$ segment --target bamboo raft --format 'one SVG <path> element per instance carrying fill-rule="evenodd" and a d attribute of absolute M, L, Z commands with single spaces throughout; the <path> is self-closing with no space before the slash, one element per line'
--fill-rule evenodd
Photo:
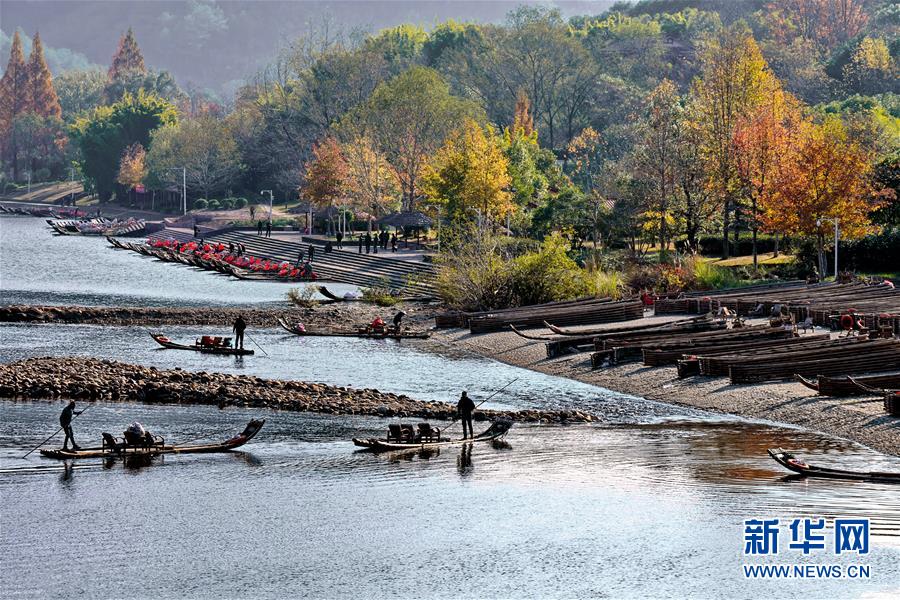
<path fill-rule="evenodd" d="M 98 218 L 87 221 L 72 219 L 67 220 L 53 219 L 48 219 L 47 222 L 54 231 L 61 235 L 93 235 L 106 236 L 108 240 L 110 236 L 122 236 L 133 235 L 144 231 L 146 227 L 146 221 L 130 219 L 126 221 L 109 220 L 104 218 Z"/>
<path fill-rule="evenodd" d="M 881 396 L 890 389 L 900 389 L 900 373 L 892 373 L 890 374 L 860 375 L 818 376 L 814 379 L 808 379 L 800 375 L 796 375 L 796 380 L 810 389 L 817 391 L 820 396 L 843 397 L 873 395 Z"/>
<path fill-rule="evenodd" d="M 686 333 L 697 333 L 706 331 L 723 330 L 728 326 L 724 320 L 714 318 L 710 313 L 700 317 L 696 317 L 663 324 L 648 324 L 629 327 L 621 327 L 589 331 L 577 336 L 575 332 L 565 332 L 562 337 L 546 340 L 546 352 L 549 359 L 570 351 L 582 351 L 594 348 L 598 339 L 611 340 L 624 340 L 650 337 L 655 336 L 676 336 Z M 544 323 L 552 331 L 566 331 L 556 326 Z M 523 337 L 530 337 L 525 335 L 513 328 L 516 333 Z"/>
<path fill-rule="evenodd" d="M 276 321 L 283 329 L 295 335 L 302 337 L 350 337 L 376 339 L 426 339 L 431 336 L 429 332 L 419 332 L 408 330 L 397 331 L 391 326 L 386 326 L 385 332 L 376 332 L 366 328 L 358 328 L 354 330 L 328 330 L 312 331 L 302 330 L 295 326 L 289 324 L 281 318 L 277 318 Z"/>
<path fill-rule="evenodd" d="M 57 449 L 51 450 L 40 450 L 41 455 L 49 458 L 62 459 L 101 458 L 128 458 L 138 456 L 153 456 L 163 454 L 217 453 L 230 451 L 243 445 L 253 439 L 266 421 L 253 419 L 248 423 L 243 432 L 221 443 L 209 444 L 175 445 L 167 445 L 163 442 L 150 445 L 130 445 L 123 443 L 112 446 L 106 445 L 99 447 L 70 450 Z"/>
<path fill-rule="evenodd" d="M 787 469 L 800 475 L 811 477 L 817 477 L 833 479 L 841 479 L 884 483 L 900 483 L 900 472 L 862 472 L 813 466 L 797 458 L 792 454 L 781 449 L 769 449 L 768 453 L 774 460 Z"/>
<path fill-rule="evenodd" d="M 526 327 L 541 327 L 546 320 L 562 325 L 594 324 L 638 319 L 643 317 L 643 304 L 638 300 L 613 301 L 608 298 L 602 298 L 557 304 L 552 306 L 540 305 L 494 311 L 467 316 L 470 333 L 483 333 L 508 329 L 510 325 L 520 329 Z"/>

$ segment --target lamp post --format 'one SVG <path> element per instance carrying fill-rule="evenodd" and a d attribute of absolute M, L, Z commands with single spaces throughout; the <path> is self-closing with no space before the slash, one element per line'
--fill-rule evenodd
<path fill-rule="evenodd" d="M 273 202 L 273 192 L 270 188 L 269 190 L 261 190 L 260 195 L 269 194 L 269 207 L 268 220 L 271 225 L 272 220 Z"/>
<path fill-rule="evenodd" d="M 168 171 L 175 171 L 182 170 L 182 193 L 183 215 L 186 215 L 187 211 L 186 181 L 186 167 L 177 168 L 176 167 L 165 169 Z"/>
<path fill-rule="evenodd" d="M 834 226 L 834 272 L 835 282 L 838 282 L 838 254 L 839 232 L 839 218 L 835 217 L 834 219 L 828 218 L 819 218 L 816 222 L 817 227 L 821 227 L 824 222 L 831 222 Z"/>

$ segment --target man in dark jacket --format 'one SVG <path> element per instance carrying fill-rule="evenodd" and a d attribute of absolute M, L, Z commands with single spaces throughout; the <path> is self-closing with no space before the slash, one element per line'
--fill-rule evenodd
<path fill-rule="evenodd" d="M 343 236 L 343 232 L 339 231 L 338 231 L 335 236 L 336 238 L 337 246 L 338 250 L 343 248 L 342 244 Z"/>
<path fill-rule="evenodd" d="M 65 433 L 65 438 L 63 448 L 63 450 L 68 450 L 68 443 L 70 439 L 72 442 L 72 448 L 76 451 L 81 449 L 76 443 L 71 425 L 74 416 L 84 411 L 75 412 L 76 403 L 73 399 L 62 411 L 59 418 L 60 424 Z"/>
<path fill-rule="evenodd" d="M 366 254 L 369 254 L 371 249 L 372 241 L 372 234 L 367 232 L 365 238 L 364 237 L 365 244 Z"/>
<path fill-rule="evenodd" d="M 244 348 L 244 332 L 246 328 L 246 323 L 240 314 L 234 322 L 233 327 L 233 331 L 235 335 L 235 347 L 242 349 Z"/>
<path fill-rule="evenodd" d="M 463 391 L 457 405 L 458 415 L 462 422 L 463 430 L 463 439 L 474 437 L 473 428 L 473 418 L 472 416 L 475 409 L 475 403 L 467 396 L 467 392 Z"/>

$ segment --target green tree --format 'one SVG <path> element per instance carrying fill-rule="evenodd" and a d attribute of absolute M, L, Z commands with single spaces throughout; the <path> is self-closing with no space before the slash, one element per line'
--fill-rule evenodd
<path fill-rule="evenodd" d="M 183 168 L 188 190 L 205 198 L 210 198 L 233 187 L 244 170 L 237 145 L 227 122 L 209 114 L 203 114 L 197 117 L 167 124 L 153 133 L 147 159 L 149 169 L 155 181 L 171 184 L 177 182 Z"/>
<path fill-rule="evenodd" d="M 108 106 L 97 107 L 89 115 L 77 119 L 70 129 L 70 138 L 80 151 L 80 169 L 89 183 L 93 185 L 102 201 L 108 201 L 114 192 L 120 159 L 125 148 L 136 142 L 151 149 L 151 133 L 159 127 L 175 123 L 177 119 L 175 107 L 161 98 L 140 92 L 136 95 L 126 94 L 120 101 Z"/>
<path fill-rule="evenodd" d="M 98 69 L 90 70 L 66 71 L 57 76 L 54 81 L 63 117 L 68 123 L 72 123 L 78 117 L 102 104 L 104 100 L 104 89 L 107 81 L 105 73 Z"/>
<path fill-rule="evenodd" d="M 467 117 L 483 119 L 483 114 L 475 103 L 452 95 L 448 85 L 435 70 L 424 67 L 416 66 L 377 87 L 366 103 L 350 112 L 345 118 L 341 128 L 346 134 L 351 132 L 357 136 L 370 135 L 377 145 L 380 152 L 385 154 L 393 167 L 403 194 L 403 209 L 414 210 L 420 193 L 419 180 L 428 157 L 439 148 L 448 134 Z"/>

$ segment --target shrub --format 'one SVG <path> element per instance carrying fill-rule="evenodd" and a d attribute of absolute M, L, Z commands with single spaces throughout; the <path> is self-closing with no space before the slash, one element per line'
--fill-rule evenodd
<path fill-rule="evenodd" d="M 228 197 L 221 200 L 220 205 L 222 210 L 231 210 L 234 206 L 234 204 L 236 199 L 232 197 Z"/>
<path fill-rule="evenodd" d="M 626 295 L 627 287 L 622 273 L 602 271 L 588 271 L 588 282 L 591 293 L 599 297 L 606 297 L 619 299 Z"/>
<path fill-rule="evenodd" d="M 220 209 L 221 205 L 219 201 L 215 199 L 211 199 L 209 200 L 208 201 L 208 206 L 209 210 L 218 210 Z"/>
<path fill-rule="evenodd" d="M 234 198 L 234 208 L 237 209 L 242 209 L 246 207 L 248 203 L 247 199 L 243 197 L 236 197 L 238 198 Z"/>
<path fill-rule="evenodd" d="M 206 199 L 201 198 L 194 201 L 193 206 L 194 210 L 204 210 L 208 208 L 208 203 Z"/>
<path fill-rule="evenodd" d="M 584 296 L 592 292 L 586 272 L 567 254 L 569 245 L 565 239 L 556 232 L 546 238 L 537 252 L 524 254 L 514 259 L 511 264 L 511 288 L 518 305 L 530 305 Z"/>
<path fill-rule="evenodd" d="M 290 288 L 286 295 L 289 302 L 296 306 L 303 308 L 312 308 L 318 305 L 318 300 L 316 300 L 317 290 L 315 286 L 308 284 L 300 288 Z"/>
<path fill-rule="evenodd" d="M 400 302 L 400 298 L 392 292 L 386 279 L 381 284 L 361 289 L 363 300 L 370 302 L 382 307 L 387 307 L 395 305 Z"/>

